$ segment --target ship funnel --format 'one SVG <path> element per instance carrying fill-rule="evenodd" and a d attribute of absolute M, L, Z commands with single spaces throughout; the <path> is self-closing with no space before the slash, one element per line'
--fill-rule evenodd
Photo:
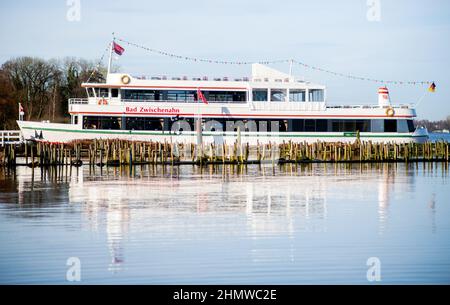
<path fill-rule="evenodd" d="M 391 104 L 390 98 L 389 95 L 389 91 L 387 87 L 380 87 L 378 90 L 378 105 L 381 107 L 386 106 L 390 106 Z"/>

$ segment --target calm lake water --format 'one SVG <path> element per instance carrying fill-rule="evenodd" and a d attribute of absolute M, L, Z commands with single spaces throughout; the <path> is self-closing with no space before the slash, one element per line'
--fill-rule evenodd
<path fill-rule="evenodd" d="M 267 166 L 170 167 L 160 167 L 113 168 L 91 171 L 88 166 L 59 172 L 21 167 L 14 172 L 0 171 L 0 283 L 67 283 L 68 257 L 78 257 L 81 263 L 81 283 L 214 284 L 252 284 L 367 283 L 367 259 L 374 256 L 381 261 L 381 283 L 450 283 L 450 177 L 448 164 L 413 163 L 409 164 L 327 164 Z"/>

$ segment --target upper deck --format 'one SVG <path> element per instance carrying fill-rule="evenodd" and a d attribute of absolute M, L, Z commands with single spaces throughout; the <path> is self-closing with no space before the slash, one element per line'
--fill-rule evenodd
<path fill-rule="evenodd" d="M 323 115 L 349 116 L 368 115 L 384 116 L 386 107 L 377 105 L 343 106 L 326 106 L 326 86 L 294 78 L 292 76 L 259 64 L 253 64 L 252 69 L 252 76 L 230 79 L 225 77 L 209 79 L 205 77 L 198 78 L 176 77 L 168 79 L 167 77 L 153 77 L 149 79 L 139 78 L 120 73 L 108 74 L 106 83 L 82 83 L 88 94 L 88 99 L 69 99 L 69 113 L 102 113 L 127 114 L 128 110 L 136 107 L 165 108 L 176 107 L 178 112 L 187 114 L 198 113 L 211 114 L 218 113 L 263 115 L 267 114 L 280 115 L 318 115 L 318 111 Z M 405 117 L 415 117 L 415 111 L 408 105 L 395 106 L 397 115 Z M 203 104 L 196 96 L 199 89 L 208 101 L 208 105 Z"/>

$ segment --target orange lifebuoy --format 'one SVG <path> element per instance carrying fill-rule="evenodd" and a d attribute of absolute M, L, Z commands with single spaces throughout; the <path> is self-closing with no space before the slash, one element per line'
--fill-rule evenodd
<path fill-rule="evenodd" d="M 393 117 L 395 113 L 394 109 L 391 107 L 389 107 L 386 111 L 386 115 L 390 117 Z"/>

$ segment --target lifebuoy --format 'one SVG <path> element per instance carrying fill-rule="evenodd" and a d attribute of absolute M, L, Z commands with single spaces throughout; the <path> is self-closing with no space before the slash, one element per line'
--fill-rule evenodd
<path fill-rule="evenodd" d="M 98 100 L 98 105 L 108 105 L 108 101 L 104 98 Z"/>
<path fill-rule="evenodd" d="M 124 84 L 126 84 L 130 83 L 131 80 L 129 76 L 127 75 L 123 75 L 121 78 L 121 82 Z"/>
<path fill-rule="evenodd" d="M 386 111 L 386 115 L 390 117 L 393 117 L 395 113 L 394 109 L 391 107 L 389 107 Z"/>

